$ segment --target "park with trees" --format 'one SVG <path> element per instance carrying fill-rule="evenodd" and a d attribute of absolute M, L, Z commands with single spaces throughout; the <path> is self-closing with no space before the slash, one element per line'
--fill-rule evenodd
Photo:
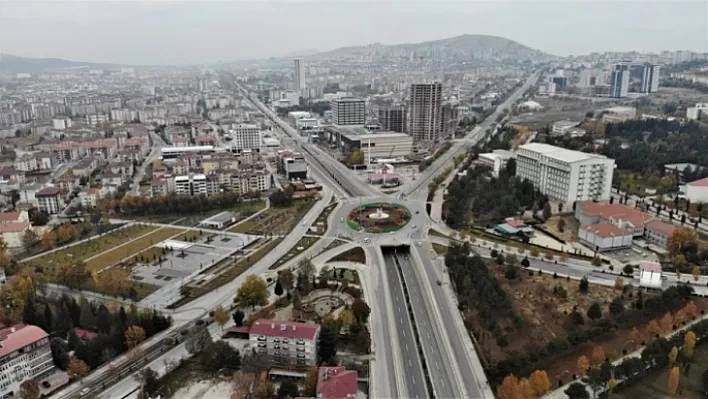
<path fill-rule="evenodd" d="M 479 346 L 478 351 L 490 381 L 500 389 L 506 377 L 514 375 L 516 383 L 507 382 L 503 391 L 516 392 L 523 391 L 534 371 L 546 372 L 554 387 L 570 381 L 574 375 L 579 376 L 577 360 L 584 355 L 591 366 L 597 364 L 601 347 L 605 359 L 615 360 L 625 354 L 643 347 L 649 342 L 678 329 L 700 316 L 708 307 L 707 301 L 692 296 L 693 290 L 689 285 L 674 286 L 660 293 L 645 293 L 628 284 L 618 284 L 608 287 L 595 285 L 584 279 L 579 281 L 555 275 L 526 270 L 523 262 L 524 254 L 504 253 L 499 249 L 493 249 L 493 261 L 489 262 L 475 256 L 469 256 L 469 247 L 455 246 L 448 249 L 445 259 L 467 329 L 474 335 Z"/>

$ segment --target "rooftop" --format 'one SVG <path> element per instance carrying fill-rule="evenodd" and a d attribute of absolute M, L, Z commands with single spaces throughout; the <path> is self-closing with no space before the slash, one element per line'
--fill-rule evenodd
<path fill-rule="evenodd" d="M 357 391 L 357 372 L 354 370 L 347 370 L 341 366 L 336 367 L 320 367 L 318 371 L 317 398 L 334 399 L 342 399 L 355 398 Z"/>
<path fill-rule="evenodd" d="M 656 262 L 645 261 L 641 261 L 639 266 L 642 271 L 653 272 L 659 273 L 662 271 L 660 263 Z"/>
<path fill-rule="evenodd" d="M 632 232 L 622 229 L 612 224 L 608 223 L 600 223 L 591 225 L 584 228 L 586 231 L 591 232 L 597 236 L 605 238 L 632 235 Z"/>
<path fill-rule="evenodd" d="M 2 223 L 4 224 L 0 224 L 0 234 L 22 232 L 31 226 L 30 223 Z"/>
<path fill-rule="evenodd" d="M 5 213 L 0 213 L 0 223 L 5 222 L 12 222 L 16 221 L 20 218 L 21 214 L 21 212 L 3 212 Z"/>
<path fill-rule="evenodd" d="M 664 222 L 660 220 L 653 220 L 646 224 L 646 228 L 663 233 L 667 235 L 671 235 L 676 228 L 674 225 Z"/>
<path fill-rule="evenodd" d="M 689 186 L 696 187 L 708 187 L 708 178 L 704 178 L 702 179 L 701 179 L 688 183 Z"/>
<path fill-rule="evenodd" d="M 49 336 L 44 330 L 36 326 L 24 324 L 20 324 L 0 330 L 0 359 L 19 350 L 24 347 Z"/>
<path fill-rule="evenodd" d="M 319 324 L 288 322 L 277 321 L 273 320 L 261 319 L 252 324 L 249 333 L 258 335 L 271 336 L 290 338 L 307 339 L 315 339 L 320 328 Z"/>
<path fill-rule="evenodd" d="M 590 201 L 579 201 L 576 206 L 581 207 L 586 216 L 598 216 L 603 219 L 608 220 L 611 218 L 617 221 L 625 221 L 631 223 L 635 228 L 639 228 L 653 219 L 654 217 L 637 209 L 620 204 L 598 203 Z"/>
<path fill-rule="evenodd" d="M 59 195 L 60 191 L 58 188 L 54 187 L 47 187 L 38 191 L 35 195 L 36 196 L 52 196 Z"/>
<path fill-rule="evenodd" d="M 594 154 L 571 150 L 542 143 L 530 143 L 519 146 L 519 149 L 522 149 L 538 153 L 547 157 L 555 159 L 564 162 L 571 163 L 583 161 L 591 159 L 597 159 L 608 160 L 609 158 L 598 154 Z"/>

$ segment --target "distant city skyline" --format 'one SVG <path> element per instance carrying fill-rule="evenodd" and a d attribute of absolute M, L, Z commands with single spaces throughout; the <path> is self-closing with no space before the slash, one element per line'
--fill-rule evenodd
<path fill-rule="evenodd" d="M 390 44 L 423 42 L 467 34 L 484 34 L 504 37 L 547 53 L 560 56 L 588 54 L 592 52 L 621 51 L 657 52 L 668 50 L 708 51 L 708 3 L 699 1 L 667 0 L 663 2 L 555 1 L 436 2 L 302 1 L 199 2 L 179 3 L 164 1 L 136 2 L 111 2 L 98 0 L 78 2 L 42 1 L 4 1 L 0 2 L 0 53 L 42 58 L 61 58 L 78 61 L 132 64 L 194 64 L 288 56 L 294 56 L 304 49 L 331 50 L 337 48 L 375 43 Z"/>

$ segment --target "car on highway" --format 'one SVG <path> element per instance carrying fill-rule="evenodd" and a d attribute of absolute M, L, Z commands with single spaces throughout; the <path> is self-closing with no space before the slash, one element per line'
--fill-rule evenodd
<path fill-rule="evenodd" d="M 442 284 L 440 280 L 437 280 L 437 285 L 439 286 L 443 285 Z"/>
<path fill-rule="evenodd" d="M 89 394 L 90 390 L 90 388 L 88 387 L 86 387 L 82 389 L 79 394 L 82 398 L 83 397 Z"/>
<path fill-rule="evenodd" d="M 340 219 L 340 222 L 344 223 L 342 222 L 344 222 L 344 218 L 342 216 Z"/>
<path fill-rule="evenodd" d="M 422 242 L 418 241 L 420 242 L 417 242 L 417 246 L 420 247 L 422 246 Z"/>

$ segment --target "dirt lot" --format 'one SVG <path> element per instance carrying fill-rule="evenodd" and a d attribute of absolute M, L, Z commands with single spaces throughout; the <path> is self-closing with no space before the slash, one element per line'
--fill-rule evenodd
<path fill-rule="evenodd" d="M 621 294 L 610 287 L 591 285 L 588 294 L 582 294 L 579 290 L 579 281 L 560 278 L 555 279 L 549 274 L 529 276 L 527 271 L 522 271 L 520 280 L 509 281 L 504 278 L 502 267 L 490 265 L 490 271 L 494 273 L 504 289 L 512 298 L 516 311 L 525 321 L 525 327 L 516 331 L 512 322 L 508 321 L 500 324 L 508 333 L 509 346 L 501 349 L 496 343 L 495 337 L 485 331 L 475 336 L 483 349 L 482 353 L 487 361 L 498 361 L 503 360 L 516 353 L 524 352 L 540 348 L 553 339 L 565 336 L 574 329 L 591 327 L 593 322 L 585 315 L 593 302 L 597 302 L 601 305 L 604 317 L 607 317 L 609 302 Z M 623 348 L 629 351 L 635 350 L 634 343 L 629 343 L 631 327 L 579 346 L 569 353 L 554 358 L 546 364 L 539 365 L 551 376 L 556 376 L 565 370 L 575 371 L 579 355 L 590 356 L 595 345 L 602 345 L 606 354 L 613 359 L 619 357 Z M 584 326 L 577 327 L 571 323 L 569 315 L 575 305 L 586 320 Z M 562 287 L 567 293 L 567 298 L 562 298 L 554 293 L 554 287 Z M 704 299 L 695 302 L 699 310 L 708 308 Z M 474 321 L 470 322 L 472 315 L 468 315 L 467 322 L 477 331 L 481 330 Z M 635 325 L 642 335 L 646 333 L 646 324 Z M 633 299 L 626 297 L 626 306 Z"/>
<path fill-rule="evenodd" d="M 579 223 L 572 214 L 566 214 L 560 215 L 553 216 L 542 225 L 548 231 L 567 242 L 572 241 L 578 241 L 577 232 L 579 227 Z M 561 219 L 565 225 L 562 233 L 558 227 Z"/>
<path fill-rule="evenodd" d="M 668 370 L 663 370 L 648 375 L 643 379 L 625 388 L 618 386 L 610 397 L 612 399 L 638 399 L 657 398 L 664 397 L 666 393 L 668 381 Z M 701 377 L 704 371 L 708 370 L 708 346 L 704 345 L 697 347 L 690 367 L 690 372 L 687 377 L 682 371 L 679 386 L 679 397 L 683 399 L 705 398 Z"/>

